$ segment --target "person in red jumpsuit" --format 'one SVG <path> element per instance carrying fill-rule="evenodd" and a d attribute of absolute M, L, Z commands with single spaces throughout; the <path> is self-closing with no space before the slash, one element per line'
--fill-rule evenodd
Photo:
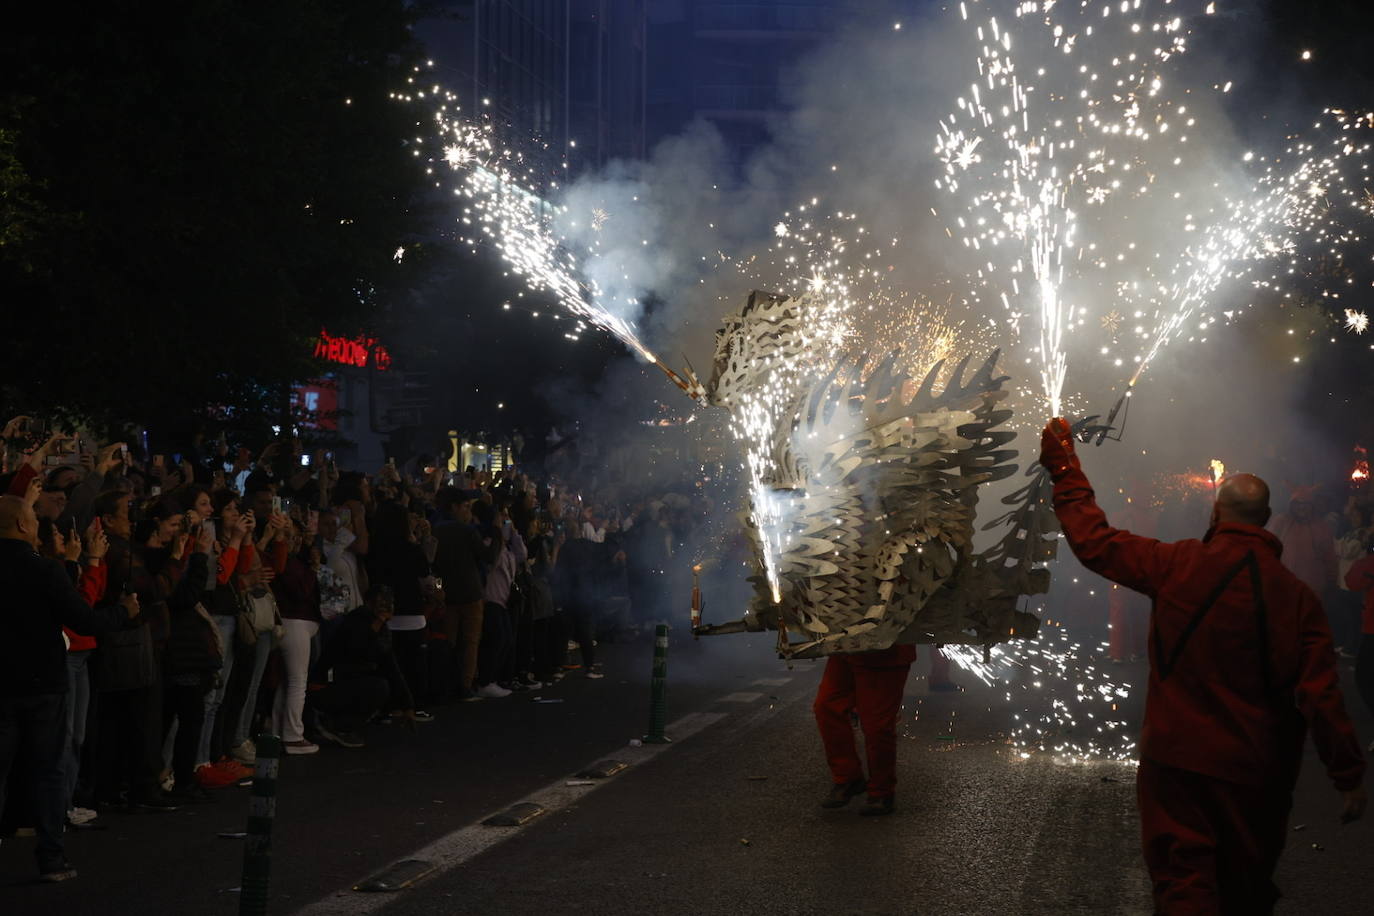
<path fill-rule="evenodd" d="M 1252 475 L 1231 476 L 1220 486 L 1205 538 L 1167 543 L 1110 527 L 1078 462 L 1069 424 L 1056 418 L 1044 430 L 1040 460 L 1054 480 L 1054 507 L 1070 547 L 1086 568 L 1152 598 L 1149 641 L 1150 671 L 1137 777 L 1137 798 L 1146 864 L 1151 877 L 1157 911 L 1164 914 L 1270 913 L 1279 894 L 1271 879 L 1285 840 L 1294 786 L 1308 729 L 1335 788 L 1344 794 L 1343 823 L 1358 819 L 1365 806 L 1363 756 L 1342 699 L 1330 629 L 1316 594 L 1280 563 L 1281 543 L 1263 527 L 1270 516 L 1268 486 Z"/>
<path fill-rule="evenodd" d="M 813 706 L 833 781 L 832 790 L 821 803 L 826 808 L 844 807 L 854 797 L 867 791 L 867 803 L 860 813 L 867 816 L 892 814 L 896 780 L 896 726 L 904 689 L 916 652 L 914 645 L 901 645 L 878 651 L 830 655 Z M 868 769 L 867 779 L 857 751 L 850 715 L 856 711 L 863 733 Z"/>

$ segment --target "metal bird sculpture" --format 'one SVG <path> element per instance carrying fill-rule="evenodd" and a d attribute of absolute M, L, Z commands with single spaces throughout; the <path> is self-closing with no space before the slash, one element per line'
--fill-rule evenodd
<path fill-rule="evenodd" d="M 719 332 L 712 376 L 704 385 L 690 373 L 687 387 L 701 402 L 740 412 L 759 389 L 784 399 L 768 447 L 771 472 L 744 515 L 758 567 L 753 597 L 742 620 L 694 628 L 697 635 L 777 629 L 780 653 L 791 659 L 879 649 L 901 643 L 990 645 L 1036 634 L 1039 618 L 1016 609 L 1020 596 L 1046 592 L 1059 530 L 1050 505 L 1048 480 L 1036 463 L 1029 466 L 1026 484 L 1003 500 L 1010 510 L 984 529 L 1005 528 L 1003 536 L 980 554 L 973 545 L 980 487 L 1016 475 L 1016 452 L 1005 448 L 1017 434 L 1004 428 L 1013 411 L 1003 407 L 1009 378 L 996 374 L 996 351 L 970 373 L 971 356 L 947 370 L 942 360 L 916 381 L 899 368 L 899 351 L 875 362 L 865 353 L 843 353 L 829 371 L 780 389 L 769 376 L 806 358 L 805 301 L 756 291 Z M 760 500 L 767 501 L 775 530 L 766 538 L 759 530 Z"/>

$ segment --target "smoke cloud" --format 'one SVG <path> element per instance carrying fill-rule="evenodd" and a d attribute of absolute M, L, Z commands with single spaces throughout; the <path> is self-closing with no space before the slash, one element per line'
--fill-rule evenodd
<path fill-rule="evenodd" d="M 1013 378 L 1022 463 L 1033 461 L 1047 409 L 1040 390 L 1037 318 L 1028 274 L 1020 276 L 1020 296 L 1001 301 L 1018 243 L 1010 240 L 996 251 L 962 244 L 955 227 L 969 197 L 936 188 L 946 169 L 935 148 L 939 126 L 979 79 L 976 22 L 1001 9 L 1021 71 L 1040 64 L 1049 74 L 1030 81 L 1057 91 L 1102 84 L 1121 71 L 1113 42 L 1083 40 L 1073 55 L 1064 55 L 1047 30 L 1014 20 L 1011 4 L 969 3 L 969 22 L 952 9 L 901 15 L 903 4 L 863 17 L 793 64 L 785 110 L 770 121 L 771 142 L 738 163 L 715 128 L 701 121 L 659 145 L 646 162 L 622 163 L 578 181 L 566 193 L 567 232 L 574 243 L 597 249 L 587 271 L 617 313 L 635 322 L 648 346 L 672 365 L 687 357 L 705 377 L 721 316 L 737 308 L 751 288 L 784 289 L 798 279 L 796 267 L 778 263 L 776 224 L 796 220 L 800 205 L 818 222 L 837 212 L 851 213 L 882 252 L 884 307 L 855 316 L 859 337 L 876 349 L 920 345 L 932 323 L 893 321 L 893 313 L 925 301 L 954 333 L 950 362 L 1002 348 L 1001 369 Z M 1274 62 L 1254 51 L 1268 42 L 1260 16 L 1240 7 L 1207 17 L 1204 3 L 1144 4 L 1146 23 L 1165 13 L 1181 16 L 1190 47 L 1158 68 L 1168 76 L 1157 112 L 1147 107 L 1140 121 L 1158 137 L 1162 117 L 1185 165 L 1153 159 L 1155 148 L 1112 138 L 1103 144 L 1111 156 L 1138 156 L 1131 174 L 1150 194 L 1122 193 L 1079 213 L 1079 234 L 1062 293 L 1081 315 L 1067 334 L 1066 411 L 1072 415 L 1105 414 L 1121 394 L 1160 317 L 1160 285 L 1169 282 L 1226 202 L 1251 194 L 1256 172 L 1242 154 L 1262 160 L 1282 151 L 1287 124 L 1308 125 L 1316 114 L 1298 94 L 1272 94 Z M 1332 330 L 1325 314 L 1287 308 L 1243 278 L 1223 282 L 1150 365 L 1122 417 L 1121 440 L 1085 450 L 1085 464 L 1111 516 L 1133 492 L 1162 514 L 1161 537 L 1202 536 L 1211 498 L 1209 461 L 1268 478 L 1281 511 L 1293 486 L 1329 479 L 1331 501 L 1339 503 L 1349 444 L 1314 426 L 1304 399 L 1305 363 Z M 678 403 L 678 393 L 629 356 L 608 371 L 599 391 L 551 393 L 561 407 L 606 438 L 625 443 L 652 434 L 632 424 Z M 1063 557 L 1049 604 L 1083 607 L 1083 625 L 1101 627 L 1103 590 Z M 1104 251 L 1151 252 L 1151 256 L 1090 268 L 1094 245 Z M 998 514 L 1000 497 L 1023 480 L 1019 475 L 983 497 L 983 518 Z M 1264 111 L 1256 114 L 1246 86 L 1264 88 Z M 1293 332 L 1274 342 L 1273 322 L 1286 320 Z M 1121 100 L 1094 88 L 1110 108 Z M 1033 95 L 1037 113 L 1052 105 Z M 699 426 L 719 437 L 719 422 Z"/>

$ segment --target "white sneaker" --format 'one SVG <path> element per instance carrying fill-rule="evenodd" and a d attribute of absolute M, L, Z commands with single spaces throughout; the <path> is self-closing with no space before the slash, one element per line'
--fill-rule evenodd
<path fill-rule="evenodd" d="M 288 755 L 307 755 L 317 753 L 320 749 L 318 745 L 303 739 L 299 741 L 284 742 L 284 746 L 285 750 Z"/>
<path fill-rule="evenodd" d="M 246 765 L 254 765 L 256 761 L 256 748 L 252 739 L 245 739 L 241 744 L 231 749 L 230 754 L 234 759 Z"/>
<path fill-rule="evenodd" d="M 495 683 L 491 683 L 476 689 L 476 694 L 481 697 L 486 698 L 501 698 L 509 696 L 511 692 Z"/>
<path fill-rule="evenodd" d="M 98 816 L 97 812 L 90 809 L 77 807 L 67 810 L 67 818 L 68 822 L 74 825 L 80 825 L 88 823 L 95 820 Z"/>
<path fill-rule="evenodd" d="M 567 643 L 567 649 L 569 652 L 576 651 L 580 648 L 580 643 L 570 639 Z"/>

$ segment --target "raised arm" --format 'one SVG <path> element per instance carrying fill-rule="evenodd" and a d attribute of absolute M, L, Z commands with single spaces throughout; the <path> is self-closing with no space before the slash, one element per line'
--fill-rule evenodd
<path fill-rule="evenodd" d="M 1094 493 L 1075 452 L 1072 433 L 1066 420 L 1055 418 L 1043 431 L 1040 462 L 1049 472 L 1054 483 L 1053 496 L 1054 508 L 1065 536 L 1075 555 L 1085 567 L 1119 584 L 1151 596 L 1168 563 L 1172 545 L 1112 527 L 1096 502 Z"/>

